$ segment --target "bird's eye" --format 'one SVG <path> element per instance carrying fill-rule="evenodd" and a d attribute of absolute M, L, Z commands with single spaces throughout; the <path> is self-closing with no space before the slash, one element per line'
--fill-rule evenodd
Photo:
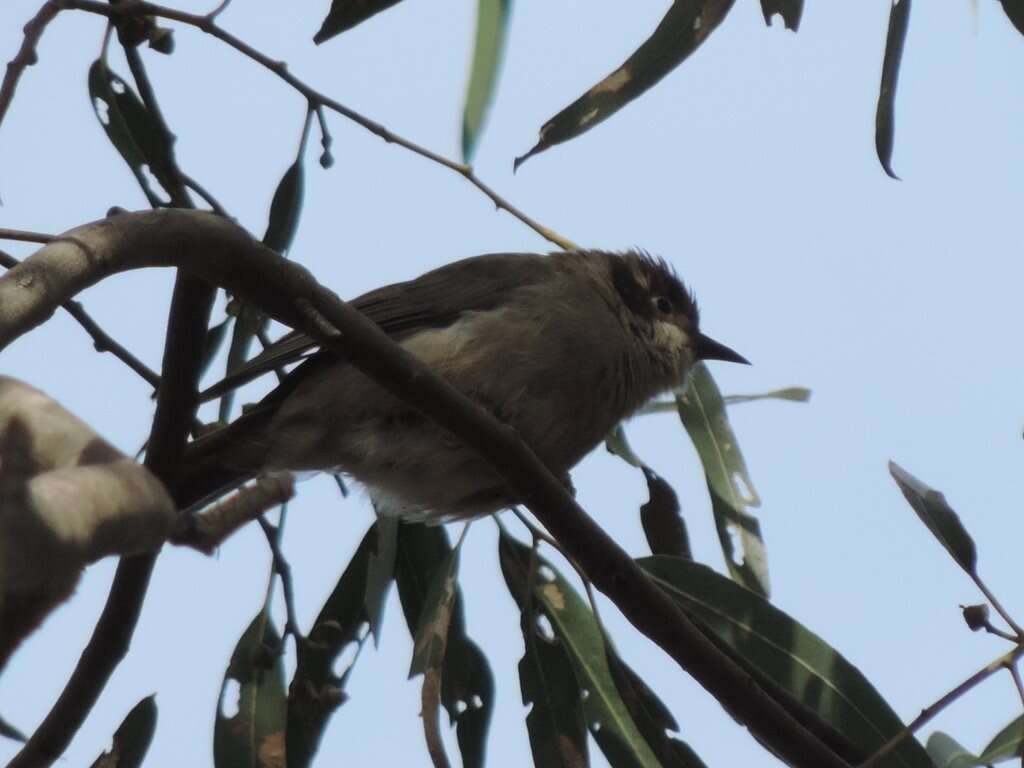
<path fill-rule="evenodd" d="M 654 303 L 659 312 L 663 314 L 671 314 L 673 310 L 672 303 L 667 299 L 663 297 L 657 297 Z"/>

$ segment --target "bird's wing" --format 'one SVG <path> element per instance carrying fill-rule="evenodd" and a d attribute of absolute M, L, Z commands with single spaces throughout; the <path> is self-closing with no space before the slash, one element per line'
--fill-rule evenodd
<path fill-rule="evenodd" d="M 453 323 L 466 312 L 490 310 L 506 304 L 517 289 L 546 280 L 555 267 L 548 257 L 532 254 L 488 254 L 468 258 L 442 266 L 410 281 L 385 286 L 366 293 L 352 301 L 351 305 L 373 321 L 396 342 L 425 329 L 444 327 Z M 203 402 L 217 398 L 268 372 L 305 359 L 334 353 L 315 353 L 319 343 L 300 331 L 291 331 L 220 381 L 201 393 L 200 398 Z"/>

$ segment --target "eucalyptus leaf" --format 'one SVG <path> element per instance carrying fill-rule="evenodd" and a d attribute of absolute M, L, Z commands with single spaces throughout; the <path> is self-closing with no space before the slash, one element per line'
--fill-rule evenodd
<path fill-rule="evenodd" d="M 781 15 L 786 28 L 795 32 L 798 30 L 803 8 L 803 0 L 761 0 L 762 11 L 766 22 L 769 26 L 775 13 Z"/>
<path fill-rule="evenodd" d="M 898 79 L 911 8 L 911 0 L 896 0 L 891 6 L 876 114 L 875 142 L 877 155 L 884 171 L 891 179 L 900 179 L 893 171 L 891 163 L 894 141 L 894 106 Z"/>
<path fill-rule="evenodd" d="M 554 145 L 571 139 L 594 127 L 653 86 L 697 49 L 724 18 L 735 0 L 674 0 L 656 29 L 623 64 L 543 125 L 537 144 L 525 154 L 515 159 L 515 169 L 531 157 Z"/>
<path fill-rule="evenodd" d="M 269 616 L 262 610 L 250 623 L 236 645 L 224 677 L 214 730 L 214 764 L 219 768 L 271 764 L 273 759 L 284 760 L 287 707 L 283 661 L 280 653 L 281 637 Z M 237 712 L 228 718 L 223 711 L 225 694 L 233 689 L 232 682 L 238 685 Z"/>
<path fill-rule="evenodd" d="M 352 665 L 339 676 L 332 667 L 339 654 L 353 642 L 360 648 L 367 637 L 360 632 L 369 625 L 365 602 L 370 554 L 377 541 L 377 528 L 375 523 L 368 530 L 314 622 L 308 638 L 310 642 L 297 644 L 297 663 L 288 698 L 287 723 L 287 752 L 289 768 L 304 768 L 311 763 L 329 719 L 346 698 L 344 690 Z"/>
<path fill-rule="evenodd" d="M 688 387 L 676 400 L 679 415 L 699 455 L 707 482 L 718 535 L 730 575 L 741 584 L 765 596 L 770 592 L 766 552 L 758 520 L 749 510 L 761 505 L 727 416 L 724 401 L 707 367 L 700 362 L 692 370 Z M 736 552 L 734 541 L 739 543 L 742 552 Z"/>
<path fill-rule="evenodd" d="M 889 471 L 907 500 L 922 521 L 961 567 L 971 575 L 976 575 L 977 554 L 974 542 L 955 512 L 946 501 L 942 493 L 933 489 L 922 482 L 895 463 L 889 461 Z"/>
<path fill-rule="evenodd" d="M 470 162 L 481 134 L 486 116 L 493 101 L 506 40 L 512 0 L 478 0 L 476 32 L 474 50 L 462 119 L 462 155 L 464 162 Z"/>
<path fill-rule="evenodd" d="M 321 27 L 312 40 L 317 44 L 322 43 L 338 34 L 354 27 L 376 14 L 397 4 L 401 0 L 333 0 L 330 10 Z"/>
<path fill-rule="evenodd" d="M 379 645 L 383 621 L 383 616 L 387 594 L 394 577 L 395 561 L 399 520 L 393 516 L 380 516 L 376 525 L 377 536 L 375 545 L 371 551 L 369 561 L 365 597 L 365 605 L 369 622 L 375 645 Z"/>
<path fill-rule="evenodd" d="M 1024 756 L 1024 715 L 1015 719 L 999 732 L 984 749 L 979 757 L 979 764 L 996 763 L 1019 757 Z"/>
<path fill-rule="evenodd" d="M 759 595 L 701 564 L 680 558 L 653 555 L 637 561 L 653 580 L 695 621 L 716 640 L 827 724 L 850 743 L 861 750 L 865 758 L 903 730 L 904 724 L 861 672 L 822 639 Z M 913 737 L 905 739 L 881 765 L 887 768 L 930 768 L 931 763 L 923 747 Z"/>
<path fill-rule="evenodd" d="M 936 768 L 974 768 L 981 765 L 977 756 L 971 753 L 951 737 L 940 731 L 931 734 L 926 745 L 927 752 L 935 764 Z"/>
<path fill-rule="evenodd" d="M 0 736 L 10 739 L 22 742 L 28 741 L 27 740 L 26 736 L 19 730 L 1 717 L 0 718 Z"/>
<path fill-rule="evenodd" d="M 503 574 L 510 591 L 522 610 L 526 610 L 533 600 L 549 621 L 554 633 L 568 655 L 580 689 L 586 692 L 583 702 L 584 715 L 590 731 L 612 765 L 659 766 L 658 759 L 634 722 L 615 684 L 608 666 L 604 636 L 591 610 L 564 578 L 545 560 L 537 556 L 536 568 L 530 569 L 533 556 L 531 549 L 503 533 L 499 540 L 499 557 Z"/>

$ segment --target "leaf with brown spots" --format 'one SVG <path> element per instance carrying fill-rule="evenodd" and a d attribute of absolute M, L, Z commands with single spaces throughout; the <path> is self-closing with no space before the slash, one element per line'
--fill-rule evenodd
<path fill-rule="evenodd" d="M 698 48 L 719 24 L 731 8 L 735 0 L 675 0 L 653 33 L 621 66 L 552 118 L 541 128 L 538 144 L 514 161 L 514 168 L 518 168 L 528 158 L 554 145 L 576 137 L 610 116 L 654 85 Z"/>

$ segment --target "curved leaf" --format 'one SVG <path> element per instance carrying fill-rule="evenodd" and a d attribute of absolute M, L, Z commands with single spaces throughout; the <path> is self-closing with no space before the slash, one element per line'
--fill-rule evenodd
<path fill-rule="evenodd" d="M 937 768 L 974 768 L 980 764 L 978 757 L 974 755 L 948 735 L 942 732 L 938 731 L 931 734 L 926 745 L 927 751 Z"/>
<path fill-rule="evenodd" d="M 860 671 L 814 633 L 755 593 L 738 585 L 704 565 L 678 558 L 655 556 L 639 559 L 638 563 L 680 606 L 693 619 L 750 665 L 819 717 L 850 742 L 870 754 L 903 730 L 903 723 Z M 882 765 L 930 768 L 931 764 L 923 748 L 915 739 L 905 739 Z"/>
<path fill-rule="evenodd" d="M 101 59 L 97 59 L 90 67 L 88 75 L 88 89 L 94 111 L 109 139 L 130 168 L 151 205 L 158 206 L 162 203 L 152 188 L 144 171 L 147 166 L 156 178 L 166 166 L 169 150 L 164 140 L 164 134 L 136 94 L 124 80 L 110 70 Z"/>
<path fill-rule="evenodd" d="M 908 25 L 911 6 L 911 0 L 894 0 L 890 14 L 876 116 L 875 142 L 877 155 L 885 173 L 891 178 L 900 180 L 891 168 L 891 160 L 894 142 L 894 104 L 899 72 Z"/>
<path fill-rule="evenodd" d="M 702 363 L 694 366 L 686 392 L 676 397 L 677 410 L 702 462 L 712 502 L 712 507 L 720 542 L 730 574 L 736 581 L 766 597 L 770 593 L 765 548 L 758 521 L 748 510 L 760 506 L 760 500 L 755 490 L 726 413 L 724 401 L 707 367 Z M 742 546 L 742 556 L 734 550 L 734 539 Z"/>
<path fill-rule="evenodd" d="M 280 654 L 281 638 L 272 621 L 261 611 L 252 621 L 237 643 L 226 671 L 221 691 L 222 700 L 232 681 L 238 685 L 238 710 L 232 717 L 224 716 L 219 704 L 214 729 L 214 764 L 219 768 L 236 768 L 240 766 L 262 767 L 284 762 L 285 735 L 287 708 L 283 662 Z"/>
<path fill-rule="evenodd" d="M 890 460 L 889 470 L 906 499 L 922 521 L 961 567 L 971 575 L 975 575 L 977 555 L 974 542 L 955 512 L 946 501 L 943 494 L 931 488 Z"/>
<path fill-rule="evenodd" d="M 510 591 L 523 610 L 534 600 L 547 618 L 556 636 L 568 655 L 579 686 L 584 692 L 583 711 L 590 731 L 612 766 L 659 766 L 658 761 L 651 748 L 635 724 L 615 684 L 608 666 L 604 638 L 591 610 L 564 578 L 544 560 L 538 556 L 536 572 L 531 575 L 532 550 L 503 533 L 499 541 L 499 555 L 503 574 Z"/>
<path fill-rule="evenodd" d="M 324 42 L 332 37 L 356 26 L 372 16 L 397 4 L 401 0 L 333 0 L 330 10 L 321 27 L 312 40 L 317 44 Z"/>
<path fill-rule="evenodd" d="M 1024 756 L 1024 716 L 1015 719 L 998 733 L 984 749 L 978 759 L 980 764 L 995 763 L 1018 757 Z"/>
<path fill-rule="evenodd" d="M 359 633 L 368 622 L 365 599 L 369 560 L 372 548 L 376 543 L 377 531 L 375 523 L 365 535 L 317 617 L 309 634 L 310 643 L 297 643 L 297 663 L 288 698 L 286 748 L 289 768 L 303 768 L 311 763 L 329 718 L 345 700 L 344 688 L 352 665 L 339 678 L 331 667 L 343 649 L 351 643 L 362 645 L 367 636 Z"/>
<path fill-rule="evenodd" d="M 507 35 L 507 30 L 511 7 L 511 0 L 478 0 L 476 36 L 474 51 L 462 120 L 462 156 L 464 162 L 470 162 L 482 130 L 485 118 L 492 102 Z"/>
<path fill-rule="evenodd" d="M 688 57 L 720 23 L 731 8 L 735 0 L 675 0 L 653 33 L 621 66 L 552 118 L 541 128 L 538 143 L 525 154 L 515 159 L 514 169 L 526 160 L 552 146 L 580 135 L 610 116 L 654 85 Z"/>

